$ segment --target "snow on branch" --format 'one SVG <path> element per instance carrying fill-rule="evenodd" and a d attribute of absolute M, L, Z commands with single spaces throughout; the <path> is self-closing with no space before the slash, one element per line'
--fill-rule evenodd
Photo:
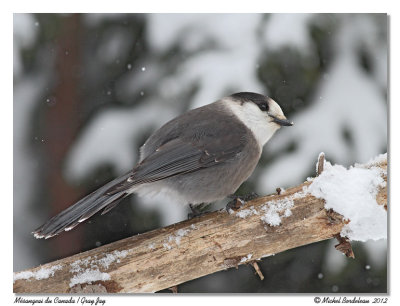
<path fill-rule="evenodd" d="M 221 210 L 165 227 L 118 241 L 101 247 L 18 273 L 14 273 L 13 291 L 17 293 L 76 293 L 111 292 L 153 292 L 168 288 L 179 290 L 175 287 L 184 282 L 219 271 L 245 264 L 250 264 L 261 278 L 264 278 L 256 262 L 263 258 L 296 247 L 336 237 L 340 241 L 336 248 L 350 257 L 354 257 L 349 240 L 360 241 L 386 239 L 387 215 L 387 155 L 381 155 L 365 164 L 358 164 L 348 169 L 325 161 L 324 155 L 320 154 L 317 164 L 317 177 L 308 179 L 301 185 L 284 190 L 278 188 L 276 194 L 258 198 L 248 202 L 238 210 Z"/>
<path fill-rule="evenodd" d="M 340 236 L 359 241 L 387 239 L 387 214 L 385 208 L 377 203 L 376 198 L 380 189 L 386 188 L 387 166 L 387 155 L 383 154 L 363 165 L 358 164 L 348 169 L 339 165 L 332 166 L 328 161 L 324 163 L 324 170 L 318 177 L 313 180 L 311 185 L 307 187 L 307 192 L 318 198 L 325 199 L 325 209 L 332 209 L 343 216 L 349 223 L 344 226 Z M 384 168 L 380 167 L 383 162 L 386 166 Z"/>

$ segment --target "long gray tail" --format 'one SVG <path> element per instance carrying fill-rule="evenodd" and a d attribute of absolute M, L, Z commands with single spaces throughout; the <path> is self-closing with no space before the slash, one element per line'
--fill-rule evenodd
<path fill-rule="evenodd" d="M 65 230 L 65 231 L 69 231 L 79 224 L 92 216 L 100 210 L 104 209 L 102 214 L 104 214 L 113 208 L 125 197 L 129 194 L 126 189 L 118 191 L 119 192 L 111 194 L 107 191 L 127 180 L 132 175 L 132 171 L 128 173 L 117 178 L 101 187 L 50 219 L 45 223 L 34 231 L 32 233 L 37 238 L 49 238 L 54 236 Z"/>

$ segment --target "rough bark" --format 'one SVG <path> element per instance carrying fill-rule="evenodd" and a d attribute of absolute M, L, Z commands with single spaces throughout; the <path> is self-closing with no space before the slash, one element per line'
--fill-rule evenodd
<path fill-rule="evenodd" d="M 153 292 L 173 287 L 187 281 L 243 264 L 254 264 L 254 261 L 296 247 L 336 237 L 340 232 L 345 223 L 340 215 L 324 208 L 324 201 L 301 191 L 311 182 L 307 182 L 279 193 L 263 197 L 247 202 L 245 206 L 236 211 L 218 211 L 122 240 L 38 267 L 25 271 L 34 273 L 42 269 L 57 268 L 52 276 L 38 280 L 34 278 L 15 280 L 13 292 L 24 293 L 120 292 Z M 294 201 L 290 216 L 284 217 L 286 211 L 281 211 L 281 224 L 277 226 L 267 225 L 260 217 L 269 201 Z M 75 284 L 74 279 L 82 273 L 97 271 L 97 276 L 102 275 L 103 279 L 86 283 Z M 387 205 L 387 187 L 380 189 L 377 198 L 378 205 Z M 388 163 L 384 162 L 378 166 L 385 169 Z M 349 246 L 346 246 L 344 251 L 349 252 Z"/>

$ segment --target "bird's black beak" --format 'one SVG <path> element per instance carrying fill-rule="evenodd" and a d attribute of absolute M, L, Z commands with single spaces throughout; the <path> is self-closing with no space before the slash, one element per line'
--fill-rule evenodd
<path fill-rule="evenodd" d="M 272 119 L 272 121 L 280 125 L 281 126 L 293 126 L 294 123 L 286 119 L 280 119 L 274 116 L 270 115 L 269 115 Z"/>

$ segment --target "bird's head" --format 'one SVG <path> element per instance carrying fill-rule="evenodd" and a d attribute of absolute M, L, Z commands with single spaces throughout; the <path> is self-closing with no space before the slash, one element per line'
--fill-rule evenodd
<path fill-rule="evenodd" d="M 280 106 L 272 99 L 270 97 L 255 93 L 249 92 L 239 92 L 227 97 L 223 99 L 227 105 L 232 111 L 253 133 L 260 145 L 263 146 L 281 126 L 292 126 L 293 122 L 289 121 L 285 116 Z"/>

